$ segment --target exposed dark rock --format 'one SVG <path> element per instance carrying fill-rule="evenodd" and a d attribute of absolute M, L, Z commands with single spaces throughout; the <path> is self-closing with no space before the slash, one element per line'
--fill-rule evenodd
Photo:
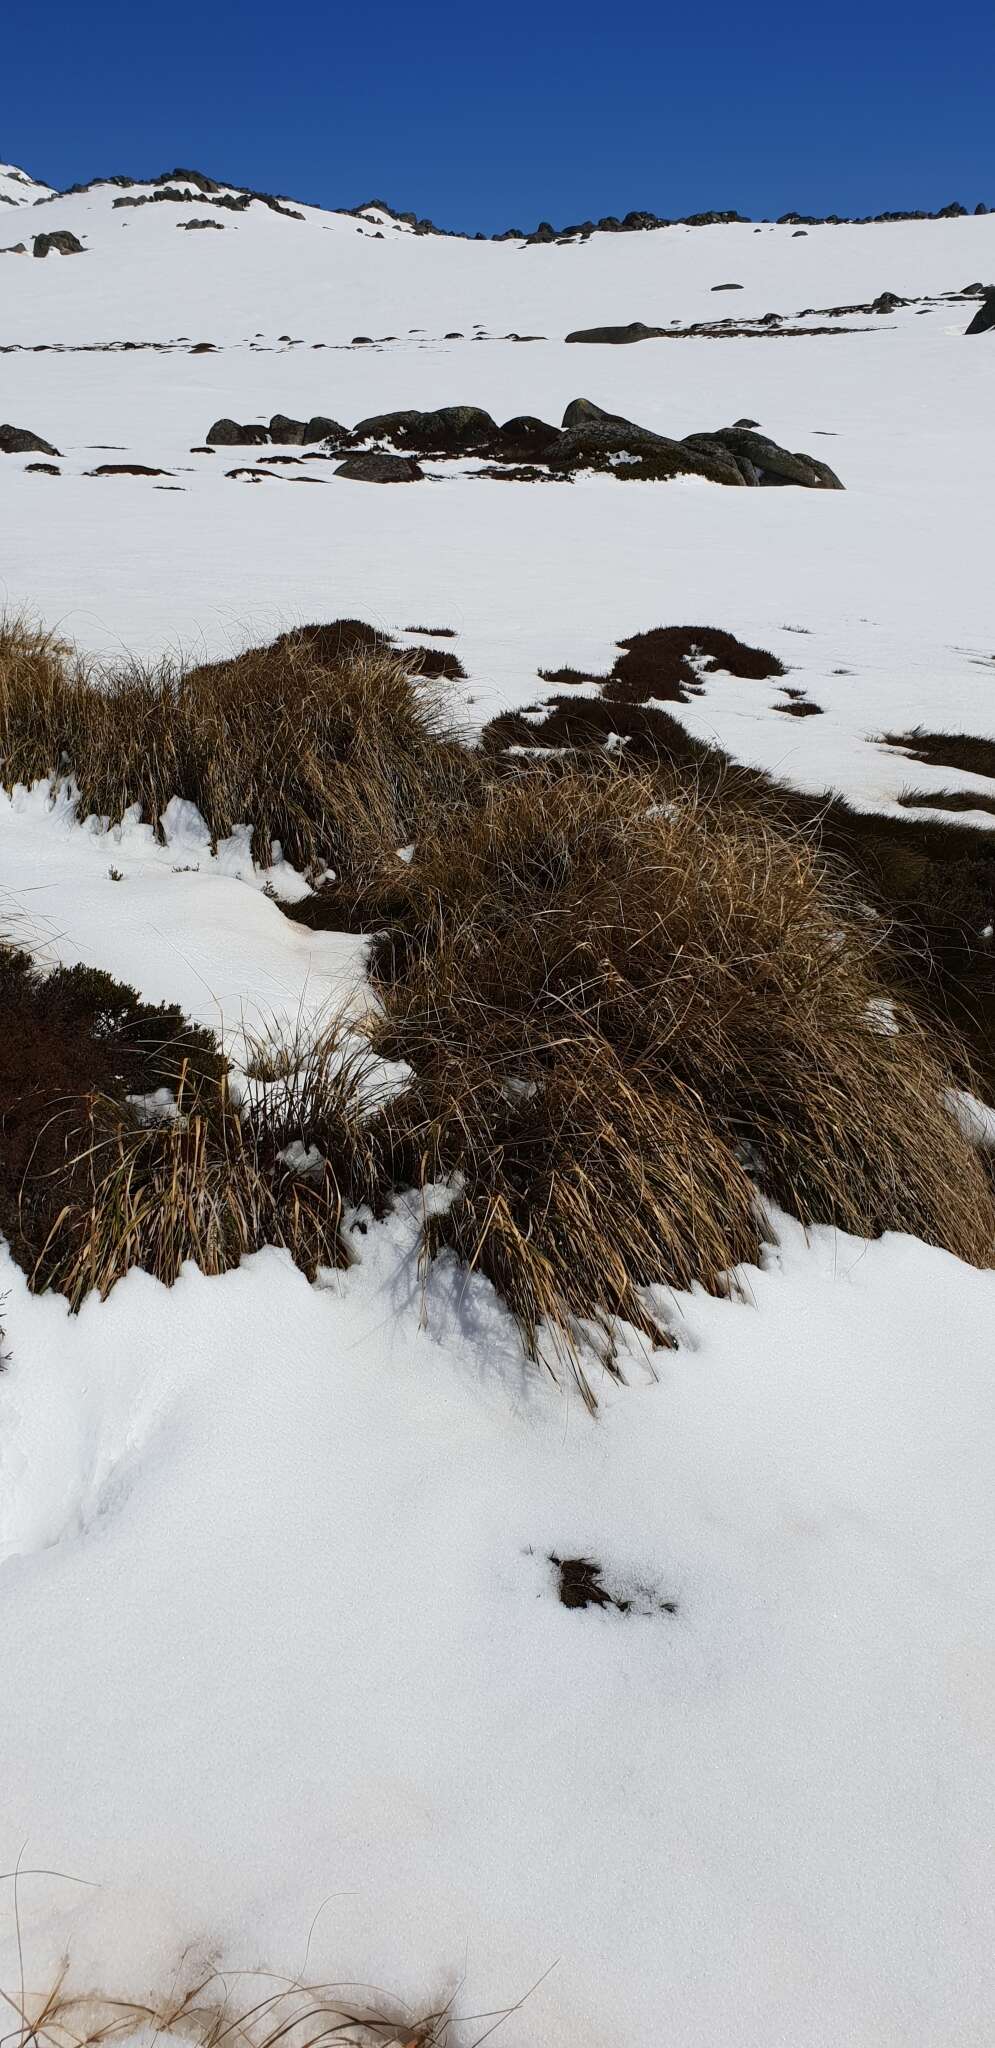
<path fill-rule="evenodd" d="M 88 476 L 97 477 L 118 476 L 122 475 L 144 477 L 153 477 L 170 476 L 174 473 L 140 464 L 124 463 L 126 464 L 106 464 L 97 466 L 94 470 L 84 473 Z"/>
<path fill-rule="evenodd" d="M 10 253 L 19 254 L 26 253 L 26 245 L 22 242 L 16 244 L 7 246 L 0 248 L 0 254 Z"/>
<path fill-rule="evenodd" d="M 382 484 L 403 483 L 423 479 L 424 473 L 419 464 L 409 457 L 378 451 L 352 454 L 336 468 L 335 474 L 353 480 Z"/>
<path fill-rule="evenodd" d="M 353 430 L 357 440 L 372 439 L 397 439 L 402 432 L 422 419 L 424 415 L 415 410 L 410 409 L 366 417 L 358 422 Z"/>
<path fill-rule="evenodd" d="M 714 292 L 726 292 L 736 290 L 741 290 L 745 287 L 738 283 L 721 283 L 710 288 Z"/>
<path fill-rule="evenodd" d="M 273 443 L 283 445 L 303 445 L 307 432 L 307 423 L 277 413 L 271 419 L 269 425 L 269 438 Z"/>
<path fill-rule="evenodd" d="M 607 412 L 585 397 L 579 397 L 566 404 L 561 424 L 563 429 L 569 429 L 597 422 L 629 427 L 635 424 L 622 416 Z"/>
<path fill-rule="evenodd" d="M 689 436 L 689 444 L 694 448 L 702 447 L 714 453 L 716 443 L 738 460 L 744 459 L 758 471 L 762 483 L 771 480 L 814 488 L 843 489 L 842 483 L 829 466 L 810 456 L 785 450 L 767 436 L 748 429 L 733 427 L 717 430 L 714 434 Z"/>
<path fill-rule="evenodd" d="M 178 228 L 187 231 L 195 231 L 207 229 L 220 231 L 224 231 L 225 223 L 204 218 L 194 218 L 177 224 Z"/>
<path fill-rule="evenodd" d="M 565 336 L 566 343 L 581 343 L 611 345 L 622 345 L 635 343 L 648 338 L 660 338 L 666 330 L 637 321 L 619 326 L 605 326 L 573 331 Z"/>
<path fill-rule="evenodd" d="M 76 235 L 67 230 L 57 230 L 50 233 L 35 235 L 33 242 L 33 253 L 36 258 L 45 258 L 52 251 L 61 254 L 84 253 L 83 244 Z"/>
<path fill-rule="evenodd" d="M 0 425 L 0 453 L 7 454 L 38 453 L 61 458 L 61 452 L 42 438 L 29 430 L 21 429 L 6 423 Z"/>
<path fill-rule="evenodd" d="M 321 441 L 334 441 L 338 444 L 349 444 L 353 437 L 347 429 L 329 416 L 313 416 L 306 424 L 303 440 L 305 445 Z"/>
<path fill-rule="evenodd" d="M 205 437 L 207 444 L 215 446 L 254 446 L 265 445 L 269 439 L 268 429 L 264 425 L 242 424 L 226 417 L 218 420 L 212 426 Z"/>
<path fill-rule="evenodd" d="M 412 411 L 374 416 L 358 423 L 355 430 L 356 438 L 386 438 L 419 454 L 456 455 L 488 452 L 498 433 L 497 424 L 490 414 L 478 407 L 467 405 L 453 405 L 426 412 Z"/>
<path fill-rule="evenodd" d="M 734 458 L 722 448 L 699 448 L 691 443 L 673 440 L 630 423 L 594 419 L 563 431 L 549 463 L 558 470 L 582 467 L 605 468 L 633 481 L 660 480 L 679 474 L 698 475 L 715 482 L 738 486 L 744 482 Z M 635 456 L 635 465 L 623 460 Z"/>
<path fill-rule="evenodd" d="M 504 460 L 519 462 L 545 458 L 560 442 L 560 430 L 535 416 L 525 415 L 511 418 L 502 425 L 494 442 L 492 452 Z"/>
<path fill-rule="evenodd" d="M 968 334 L 981 333 L 995 328 L 995 286 L 987 290 L 985 297 L 964 333 Z"/>
<path fill-rule="evenodd" d="M 39 473 L 56 476 L 61 475 L 61 471 L 54 464 L 43 462 L 29 463 L 25 466 L 25 473 Z"/>

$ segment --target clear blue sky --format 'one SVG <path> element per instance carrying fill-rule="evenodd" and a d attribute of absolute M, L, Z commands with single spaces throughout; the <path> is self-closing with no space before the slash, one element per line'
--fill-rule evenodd
<path fill-rule="evenodd" d="M 731 0 L 630 0 L 629 6 L 541 0 L 489 8 L 447 0 L 322 4 L 317 0 L 194 0 L 192 5 L 129 0 L 41 0 L 8 8 L 2 32 L 4 87 L 0 101 L 0 156 L 59 186 L 109 172 L 152 175 L 177 165 L 325 204 L 355 205 L 374 195 L 467 231 L 565 222 L 644 206 L 666 216 L 726 206 L 761 217 L 788 210 L 846 213 L 995 201 L 995 7 L 992 0 L 952 0 L 943 8 L 911 0 L 731 4 Z"/>

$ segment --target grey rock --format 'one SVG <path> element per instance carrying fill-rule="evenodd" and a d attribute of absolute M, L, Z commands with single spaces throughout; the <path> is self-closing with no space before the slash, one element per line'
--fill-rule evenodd
<path fill-rule="evenodd" d="M 267 445 L 269 438 L 269 431 L 265 426 L 253 424 L 241 424 L 229 418 L 221 418 L 212 425 L 205 438 L 207 445 L 216 446 L 254 446 Z"/>
<path fill-rule="evenodd" d="M 968 335 L 981 333 L 995 328 L 995 288 L 989 288 L 980 306 L 965 331 Z"/>
<path fill-rule="evenodd" d="M 734 427 L 721 429 L 710 435 L 689 437 L 693 446 L 704 440 L 710 446 L 717 442 L 738 460 L 744 458 L 760 473 L 761 482 L 771 478 L 804 487 L 842 490 L 844 486 L 828 465 L 808 455 L 785 450 L 768 437 L 756 431 Z"/>
<path fill-rule="evenodd" d="M 560 430 L 535 416 L 524 415 L 511 418 L 501 426 L 494 442 L 492 452 L 502 459 L 520 462 L 545 457 L 560 443 Z"/>
<path fill-rule="evenodd" d="M 0 425 L 0 453 L 6 454 L 39 453 L 50 456 L 60 456 L 61 452 L 42 438 L 29 430 L 21 429 L 6 423 Z"/>
<path fill-rule="evenodd" d="M 275 445 L 303 445 L 307 430 L 307 423 L 281 414 L 276 414 L 271 419 L 269 425 L 269 438 Z"/>
<path fill-rule="evenodd" d="M 60 254 L 85 253 L 82 242 L 72 233 L 66 230 L 57 230 L 49 233 L 36 235 L 33 241 L 33 253 L 36 258 L 45 258 L 52 251 Z"/>
<path fill-rule="evenodd" d="M 722 484 L 741 486 L 743 482 L 737 463 L 728 451 L 707 445 L 703 448 L 656 434 L 631 423 L 595 420 L 563 430 L 550 463 L 557 469 L 589 466 L 612 468 L 614 457 L 635 457 L 639 462 L 652 466 L 656 475 L 694 474 Z"/>
<path fill-rule="evenodd" d="M 374 416 L 358 423 L 355 432 L 358 438 L 387 438 L 420 454 L 458 455 L 489 451 L 498 433 L 497 423 L 490 414 L 478 407 L 467 405 L 452 405 L 425 412 L 411 411 Z"/>
<path fill-rule="evenodd" d="M 306 424 L 302 438 L 304 445 L 310 445 L 320 441 L 333 441 L 339 444 L 350 444 L 353 438 L 350 431 L 329 416 L 313 416 Z"/>
<path fill-rule="evenodd" d="M 565 338 L 567 343 L 579 343 L 613 345 L 628 345 L 650 338 L 661 337 L 665 332 L 663 328 L 648 326 L 638 320 L 625 325 L 593 327 L 568 333 Z"/>
<path fill-rule="evenodd" d="M 382 484 L 403 483 L 423 479 L 424 473 L 419 464 L 411 458 L 381 451 L 352 454 L 336 467 L 335 474 L 347 479 Z"/>

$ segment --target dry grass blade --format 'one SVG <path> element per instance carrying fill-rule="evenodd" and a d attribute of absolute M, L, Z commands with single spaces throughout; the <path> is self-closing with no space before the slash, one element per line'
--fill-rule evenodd
<path fill-rule="evenodd" d="M 17 2024 L 0 2038 L 0 2048 L 104 2048 L 104 2044 L 179 2039 L 202 2048 L 319 2048 L 326 2042 L 353 2048 L 447 2048 L 454 2022 L 451 2001 L 422 2012 L 360 1985 L 291 1982 L 244 2007 L 233 1999 L 224 1976 L 211 1972 L 175 1998 L 157 2002 L 116 1998 L 99 1994 L 68 1994 L 63 1970 L 45 1994 L 32 2000 L 25 1994 L 0 1993 L 16 2016 Z"/>

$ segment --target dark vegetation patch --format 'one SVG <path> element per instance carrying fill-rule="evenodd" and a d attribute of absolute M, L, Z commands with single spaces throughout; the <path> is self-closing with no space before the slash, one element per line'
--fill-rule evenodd
<path fill-rule="evenodd" d="M 598 699 L 558 698 L 542 717 L 577 721 L 564 756 L 539 766 L 512 757 L 495 725 L 477 753 L 456 744 L 430 686 L 410 673 L 410 657 L 361 620 L 296 628 L 271 646 L 188 672 L 130 670 L 97 680 L 50 638 L 6 628 L 0 642 L 0 774 L 6 786 L 44 774 L 78 781 L 82 809 L 116 817 L 135 801 L 154 824 L 174 793 L 194 800 L 218 838 L 248 820 L 260 861 L 278 839 L 299 866 L 338 878 L 288 915 L 368 932 L 378 1009 L 366 1026 L 375 1053 L 408 1063 L 410 1082 L 362 1115 L 356 1068 L 340 1068 L 341 1037 L 283 1050 L 293 1103 L 275 1127 L 262 1101 L 234 1113 L 222 1074 L 179 1064 L 179 1114 L 151 1128 L 121 1100 L 122 1058 L 113 1042 L 110 1082 L 87 1047 L 100 1034 L 84 1019 L 64 1053 L 88 1067 L 66 1073 L 46 1052 L 41 1095 L 17 1071 L 10 1093 L 33 1107 L 37 1135 L 69 1096 L 75 1104 L 58 1156 L 59 1201 L 66 1212 L 51 1243 L 21 1225 L 23 1263 L 77 1301 L 137 1262 L 170 1279 L 185 1256 L 216 1272 L 262 1241 L 285 1244 L 306 1271 L 342 1259 L 342 1205 L 363 1201 L 380 1214 L 400 1189 L 425 1189 L 422 1251 L 486 1274 L 511 1307 L 530 1355 L 572 1369 L 592 1402 L 591 1352 L 615 1372 L 620 1320 L 652 1342 L 671 1342 L 665 1289 L 727 1290 L 731 1268 L 757 1259 L 773 1228 L 761 1200 L 865 1236 L 902 1228 L 983 1264 L 995 1245 L 995 1196 L 985 1166 L 943 1104 L 952 1079 L 976 1077 L 948 1028 L 956 998 L 969 1025 L 982 1018 L 979 939 L 938 961 L 903 915 L 907 887 L 919 918 L 931 878 L 944 915 L 993 878 L 992 862 L 953 883 L 950 847 L 979 841 L 953 825 L 829 816 L 694 740 L 648 697 L 692 686 L 679 668 L 693 650 L 737 674 L 768 676 L 772 658 L 709 629 L 669 629 L 629 640 Z M 294 1137 L 317 1169 L 289 1170 L 280 1151 Z M 177 1075 L 173 1012 L 157 1043 Z M 897 1033 L 873 1028 L 883 999 L 895 1010 Z M 34 1059 L 32 1031 L 18 1030 L 13 1059 Z M 853 835 L 846 859 L 831 841 L 842 826 Z"/>
<path fill-rule="evenodd" d="M 995 837 L 966 826 L 855 810 L 838 794 L 805 795 L 733 760 L 720 749 L 691 735 L 677 718 L 647 702 L 620 701 L 604 691 L 598 699 L 554 695 L 527 716 L 520 712 L 502 713 L 483 730 L 482 749 L 498 758 L 510 747 L 549 748 L 588 758 L 607 749 L 614 759 L 693 785 L 705 800 L 733 800 L 815 845 L 891 930 L 892 971 L 902 987 L 929 1010 L 942 1030 L 953 1030 L 967 1064 L 989 1095 L 995 1098 L 995 952 L 984 934 L 995 921 Z M 665 688 L 648 679 L 647 697 L 662 697 Z M 977 755 L 950 764 L 975 767 Z"/>
<path fill-rule="evenodd" d="M 995 815 L 995 794 L 989 795 L 967 790 L 927 791 L 907 790 L 899 796 L 898 801 L 902 806 L 910 808 L 928 808 L 953 813 L 962 813 L 975 811 L 988 812 Z"/>
<path fill-rule="evenodd" d="M 938 767 L 960 770 L 995 779 L 995 739 L 962 734 L 928 732 L 920 727 L 903 734 L 889 733 L 883 735 L 882 744 L 899 749 L 910 759 Z"/>
<path fill-rule="evenodd" d="M 91 1098 L 116 1102 L 123 1118 L 138 1121 L 126 1098 L 186 1087 L 190 1101 L 217 1087 L 225 1067 L 211 1036 L 189 1025 L 175 1007 L 145 1005 L 134 991 L 97 970 L 81 966 L 42 974 L 24 954 L 0 943 L 0 1134 L 0 1229 L 18 1260 L 44 1284 L 57 1270 L 71 1231 L 63 1212 L 88 1182 L 88 1162 L 75 1160 Z"/>
<path fill-rule="evenodd" d="M 582 1557 L 563 1558 L 550 1551 L 549 1560 L 558 1573 L 558 1596 L 562 1605 L 570 1609 L 609 1608 L 623 1614 L 634 1612 L 660 1612 L 672 1615 L 678 1611 L 678 1601 L 649 1594 L 637 1601 L 633 1596 L 613 1593 L 603 1583 L 603 1566 L 590 1559 Z"/>
<path fill-rule="evenodd" d="M 789 702 L 776 707 L 782 714 L 800 718 L 804 718 L 816 715 L 823 715 L 823 708 L 810 700 L 796 696 Z"/>
<path fill-rule="evenodd" d="M 402 628 L 406 633 L 431 638 L 457 638 L 456 630 L 449 628 L 428 628 L 424 626 L 409 625 Z"/>
<path fill-rule="evenodd" d="M 556 670 L 538 670 L 539 680 L 562 685 L 578 685 L 601 684 L 606 679 L 602 676 L 597 676 L 566 666 Z"/>
<path fill-rule="evenodd" d="M 121 464 L 103 464 L 84 474 L 93 477 L 101 477 L 125 475 L 129 476 L 152 477 L 170 476 L 174 473 L 165 470 L 140 464 L 125 463 Z"/>

